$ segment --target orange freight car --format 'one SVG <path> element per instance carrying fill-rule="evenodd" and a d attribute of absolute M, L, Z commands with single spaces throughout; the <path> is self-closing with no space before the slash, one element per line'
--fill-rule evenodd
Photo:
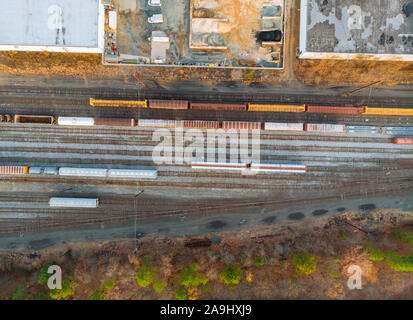
<path fill-rule="evenodd" d="M 394 143 L 397 144 L 413 144 L 413 138 L 409 138 L 407 137 L 403 138 L 397 137 L 399 138 L 394 138 Z"/>
<path fill-rule="evenodd" d="M 259 122 L 236 121 L 235 121 L 223 121 L 222 124 L 222 128 L 225 129 L 235 129 L 240 130 L 244 129 L 249 130 L 260 130 L 261 128 L 261 123 Z"/>
<path fill-rule="evenodd" d="M 365 112 L 365 108 L 364 106 L 358 107 L 348 107 L 322 106 L 314 106 L 308 105 L 307 108 L 307 112 L 312 113 L 322 113 L 343 114 L 361 114 Z"/>
<path fill-rule="evenodd" d="M 213 110 L 234 111 L 246 111 L 247 109 L 247 104 L 234 104 L 214 103 L 195 102 L 191 102 L 190 105 L 190 109 L 197 110 Z"/>
<path fill-rule="evenodd" d="M 188 109 L 189 102 L 184 100 L 149 100 L 149 108 L 164 109 Z"/>
<path fill-rule="evenodd" d="M 29 167 L 27 166 L 0 166 L 0 174 L 3 175 L 21 175 L 28 174 L 29 172 Z"/>
<path fill-rule="evenodd" d="M 188 128 L 207 129 L 218 129 L 219 127 L 219 121 L 213 121 L 195 120 L 182 120 L 183 128 Z"/>

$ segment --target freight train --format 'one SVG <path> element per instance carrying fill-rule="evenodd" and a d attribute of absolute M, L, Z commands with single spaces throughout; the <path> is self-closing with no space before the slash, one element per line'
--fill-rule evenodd
<path fill-rule="evenodd" d="M 119 127 L 161 128 L 177 128 L 200 129 L 223 129 L 227 130 L 231 129 L 242 130 L 256 130 L 288 132 L 303 132 L 326 133 L 363 133 L 386 134 L 400 137 L 409 136 L 413 136 L 413 128 L 409 127 L 387 127 L 365 126 L 357 126 L 322 123 L 292 123 L 270 122 L 228 121 L 187 120 L 140 119 L 136 120 L 132 118 L 103 118 L 81 117 L 60 117 L 27 115 L 23 116 L 17 115 L 13 118 L 25 123 L 38 124 L 44 124 L 64 126 L 96 126 Z M 395 141 L 399 140 L 394 140 L 395 143 L 402 144 Z"/>
<path fill-rule="evenodd" d="M 242 171 L 243 173 L 250 172 L 277 172 L 300 173 L 307 173 L 307 165 L 287 164 L 265 164 L 243 163 L 231 163 L 209 162 L 191 162 L 191 169 L 218 170 Z"/>
<path fill-rule="evenodd" d="M 200 110 L 239 111 L 262 112 L 297 112 L 341 114 L 389 115 L 402 116 L 413 116 L 413 108 L 377 108 L 365 106 L 352 107 L 344 106 L 321 106 L 304 104 L 298 105 L 276 104 L 235 103 L 221 103 L 199 102 L 193 102 L 185 100 L 116 100 L 98 99 L 90 98 L 90 105 L 96 107 L 133 107 L 159 109 L 178 109 L 183 110 L 187 109 Z"/>
<path fill-rule="evenodd" d="M 157 179 L 157 170 L 124 169 L 89 168 L 58 167 L 40 167 L 18 166 L 0 166 L 0 175 L 56 175 L 65 176 L 88 177 L 117 178 L 140 179 Z"/>

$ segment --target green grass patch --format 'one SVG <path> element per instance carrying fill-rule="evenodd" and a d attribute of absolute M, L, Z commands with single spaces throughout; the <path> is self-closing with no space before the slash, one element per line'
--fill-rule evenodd
<path fill-rule="evenodd" d="M 302 274 L 309 275 L 316 271 L 316 267 L 317 265 L 316 260 L 314 256 L 309 254 L 304 254 L 300 255 L 294 255 L 293 258 L 293 266 L 297 274 L 300 275 Z"/>
<path fill-rule="evenodd" d="M 156 293 L 162 293 L 167 285 L 167 282 L 165 280 L 161 280 L 155 279 L 153 283 L 153 288 Z"/>
<path fill-rule="evenodd" d="M 176 289 L 175 294 L 175 299 L 178 300 L 187 300 L 187 294 L 184 288 L 183 287 L 179 287 L 181 288 Z"/>
<path fill-rule="evenodd" d="M 264 257 L 261 256 L 257 254 L 255 257 L 254 262 L 255 265 L 259 267 L 263 266 L 265 262 L 265 261 Z"/>
<path fill-rule="evenodd" d="M 92 294 L 90 298 L 90 300 L 104 300 L 105 298 L 105 290 L 103 289 L 97 288 Z"/>
<path fill-rule="evenodd" d="M 348 235 L 347 232 L 339 232 L 341 233 L 337 236 L 341 239 L 343 239 L 347 238 Z"/>
<path fill-rule="evenodd" d="M 14 292 L 12 296 L 12 300 L 30 300 L 31 298 L 31 296 L 27 291 L 26 287 L 22 284 L 21 283 L 15 292 Z"/>
<path fill-rule="evenodd" d="M 38 283 L 42 285 L 46 284 L 48 280 L 51 275 L 47 272 L 49 267 L 53 264 L 49 262 L 49 263 L 46 264 L 46 266 L 40 269 L 40 274 L 38 279 Z"/>
<path fill-rule="evenodd" d="M 245 78 L 250 81 L 254 80 L 255 76 L 254 72 L 252 71 L 250 71 L 245 74 Z"/>

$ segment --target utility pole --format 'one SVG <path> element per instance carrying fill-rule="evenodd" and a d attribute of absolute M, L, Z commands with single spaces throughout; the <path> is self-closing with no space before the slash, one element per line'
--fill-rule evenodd
<path fill-rule="evenodd" d="M 134 230 L 135 246 L 134 253 L 136 254 L 138 252 L 137 243 L 137 208 L 137 199 L 144 191 L 145 190 L 140 190 L 134 197 L 134 209 L 135 213 L 134 220 Z"/>

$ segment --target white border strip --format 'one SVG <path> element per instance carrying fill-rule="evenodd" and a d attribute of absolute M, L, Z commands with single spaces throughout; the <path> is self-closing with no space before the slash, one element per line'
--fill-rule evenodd
<path fill-rule="evenodd" d="M 378 60 L 405 61 L 413 61 L 413 54 L 379 54 L 357 53 L 344 53 L 330 52 L 332 53 L 324 52 L 305 52 L 300 55 L 300 59 L 324 59 L 347 60 L 353 59 L 368 60 L 375 60 L 380 61 Z"/>
<path fill-rule="evenodd" d="M 302 58 L 302 54 L 306 53 L 307 41 L 307 28 L 308 8 L 308 1 L 306 0 L 301 0 L 300 13 L 300 41 L 299 48 L 301 52 L 300 58 Z"/>

